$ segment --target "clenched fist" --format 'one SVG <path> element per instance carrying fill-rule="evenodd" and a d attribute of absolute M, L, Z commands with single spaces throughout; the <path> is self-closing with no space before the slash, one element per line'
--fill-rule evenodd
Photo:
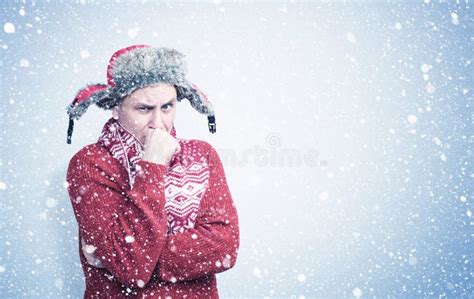
<path fill-rule="evenodd" d="M 163 165 L 167 165 L 175 154 L 179 153 L 181 149 L 179 144 L 177 140 L 171 135 L 167 132 L 159 129 L 152 129 L 150 128 L 146 135 L 145 142 L 144 147 L 145 145 L 143 160 Z"/>

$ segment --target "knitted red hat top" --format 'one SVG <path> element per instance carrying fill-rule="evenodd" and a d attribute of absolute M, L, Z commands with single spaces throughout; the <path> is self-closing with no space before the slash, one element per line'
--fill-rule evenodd
<path fill-rule="evenodd" d="M 107 82 L 109 86 L 114 87 L 115 87 L 115 83 L 113 79 L 113 75 L 112 75 L 114 64 L 115 66 L 115 61 L 122 55 L 127 53 L 135 49 L 142 48 L 148 48 L 151 46 L 147 45 L 133 45 L 128 47 L 120 49 L 113 54 L 109 61 L 107 69 Z"/>

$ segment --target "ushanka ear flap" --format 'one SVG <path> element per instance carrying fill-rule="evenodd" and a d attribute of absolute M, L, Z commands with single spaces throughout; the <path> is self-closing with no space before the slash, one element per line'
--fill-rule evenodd
<path fill-rule="evenodd" d="M 90 105 L 95 104 L 100 105 L 98 104 L 107 100 L 109 94 L 109 90 L 105 84 L 96 84 L 94 85 L 89 85 L 78 92 L 73 101 L 67 108 L 67 112 L 69 116 L 69 124 L 67 134 L 67 143 L 71 144 L 74 125 L 74 119 L 78 120 L 87 110 Z"/>
<path fill-rule="evenodd" d="M 216 126 L 214 109 L 211 103 L 206 96 L 195 84 L 191 83 L 186 86 L 175 86 L 177 93 L 178 102 L 183 99 L 187 99 L 190 103 L 193 108 L 202 114 L 207 115 L 209 131 L 212 133 L 216 133 Z"/>

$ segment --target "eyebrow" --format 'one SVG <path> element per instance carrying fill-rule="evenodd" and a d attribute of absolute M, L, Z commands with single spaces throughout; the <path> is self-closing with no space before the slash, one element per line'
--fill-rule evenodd
<path fill-rule="evenodd" d="M 150 109 L 152 109 L 156 107 L 156 105 L 151 105 L 144 103 L 137 103 L 136 107 L 137 106 L 142 107 Z M 170 104 L 174 101 L 176 101 L 176 97 L 174 97 L 166 103 L 162 104 L 161 107 L 165 106 L 166 105 Z"/>

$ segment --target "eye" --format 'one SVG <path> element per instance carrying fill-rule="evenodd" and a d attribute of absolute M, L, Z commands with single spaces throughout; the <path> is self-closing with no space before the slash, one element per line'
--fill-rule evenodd
<path fill-rule="evenodd" d="M 147 112 L 151 110 L 151 108 L 149 107 L 144 106 L 141 106 L 137 107 L 137 111 L 138 110 L 141 112 Z"/>
<path fill-rule="evenodd" d="M 174 104 L 169 103 L 164 105 L 160 108 L 164 111 L 168 111 L 172 109 L 173 105 Z"/>

